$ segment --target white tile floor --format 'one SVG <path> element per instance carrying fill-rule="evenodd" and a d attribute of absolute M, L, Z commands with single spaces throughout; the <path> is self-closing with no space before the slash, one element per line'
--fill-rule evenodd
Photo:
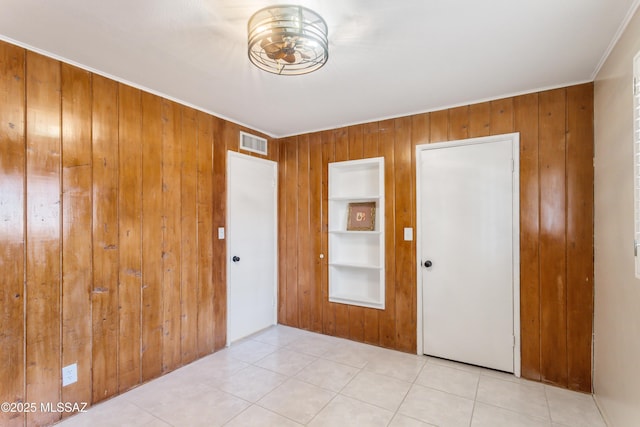
<path fill-rule="evenodd" d="M 66 419 L 58 426 L 243 426 L 433 426 L 498 427 L 502 426 L 593 427 L 605 425 L 591 396 L 519 379 L 507 374 L 439 359 L 407 354 L 282 326 L 275 326 L 218 352 L 92 408 L 88 412 Z"/>

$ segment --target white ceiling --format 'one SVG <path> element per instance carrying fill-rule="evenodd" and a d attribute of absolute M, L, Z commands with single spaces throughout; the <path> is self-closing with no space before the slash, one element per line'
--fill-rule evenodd
<path fill-rule="evenodd" d="M 329 24 L 329 63 L 318 71 L 304 76 L 276 76 L 259 70 L 248 62 L 246 50 L 246 22 L 252 13 L 269 4 L 290 3 L 294 0 L 0 0 L 0 38 L 37 50 L 278 137 L 433 110 L 532 91 L 590 81 L 618 35 L 638 5 L 640 0 L 301 0 L 295 2 L 319 12 Z"/>

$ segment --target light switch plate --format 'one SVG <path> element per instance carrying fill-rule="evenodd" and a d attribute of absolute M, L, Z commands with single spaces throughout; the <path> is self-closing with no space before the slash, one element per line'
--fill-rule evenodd
<path fill-rule="evenodd" d="M 225 239 L 225 231 L 224 227 L 218 227 L 218 239 L 221 240 Z"/>
<path fill-rule="evenodd" d="M 411 227 L 405 227 L 404 230 L 404 240 L 407 241 L 412 241 L 413 239 L 413 228 Z"/>
<path fill-rule="evenodd" d="M 62 385 L 63 387 L 77 382 L 77 364 L 73 363 L 62 368 Z"/>

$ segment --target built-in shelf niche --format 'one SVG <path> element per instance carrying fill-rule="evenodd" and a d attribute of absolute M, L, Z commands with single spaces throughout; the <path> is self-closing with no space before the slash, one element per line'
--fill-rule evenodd
<path fill-rule="evenodd" d="M 384 208 L 384 158 L 379 158 L 329 163 L 329 301 L 380 309 L 385 309 Z M 356 202 L 375 202 L 376 210 L 374 228 L 370 231 L 347 231 L 349 205 Z"/>

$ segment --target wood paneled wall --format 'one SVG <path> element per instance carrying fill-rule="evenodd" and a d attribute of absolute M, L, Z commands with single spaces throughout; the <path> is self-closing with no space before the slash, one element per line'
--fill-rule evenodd
<path fill-rule="evenodd" d="M 591 350 L 593 297 L 593 84 L 585 84 L 445 110 L 280 139 L 280 246 L 279 321 L 283 324 L 409 352 L 416 351 L 416 243 L 403 241 L 403 227 L 416 227 L 415 208 L 415 145 L 514 132 L 520 132 L 521 313 L 522 376 L 580 391 L 591 391 Z M 386 310 L 377 310 L 328 302 L 327 263 L 327 166 L 329 162 L 379 156 L 385 157 L 386 240 Z"/>
<path fill-rule="evenodd" d="M 226 224 L 226 151 L 238 151 L 238 130 L 251 130 L 0 41 L 0 224 L 0 272 L 3 276 L 0 299 L 0 402 L 98 402 L 225 346 L 226 338 L 226 242 L 214 238 L 216 228 Z M 525 377 L 584 391 L 590 390 L 593 253 L 593 87 L 588 84 L 451 109 L 270 141 L 270 160 L 279 160 L 279 323 L 409 352 L 416 350 L 415 243 L 402 240 L 402 227 L 415 227 L 415 145 L 425 143 L 512 132 L 521 133 L 521 266 L 522 372 Z M 327 251 L 327 166 L 329 162 L 380 156 L 385 158 L 386 215 L 386 311 L 328 303 L 327 289 Z M 9 426 L 49 424 L 59 419 L 60 413 L 0 413 L 0 424 Z M 61 367 L 78 363 L 78 383 L 62 388 Z"/>
<path fill-rule="evenodd" d="M 223 347 L 226 342 L 226 242 L 214 239 L 214 230 L 226 223 L 226 150 L 238 150 L 238 130 L 247 130 L 229 122 L 9 44 L 0 41 L 0 261 L 0 402 L 99 402 Z M 59 419 L 60 414 L 39 412 L 29 414 L 0 412 L 1 426 L 47 425 Z M 78 383 L 61 387 L 61 368 L 72 363 L 78 364 Z M 270 144 L 271 160 L 278 157 L 277 144 Z"/>

